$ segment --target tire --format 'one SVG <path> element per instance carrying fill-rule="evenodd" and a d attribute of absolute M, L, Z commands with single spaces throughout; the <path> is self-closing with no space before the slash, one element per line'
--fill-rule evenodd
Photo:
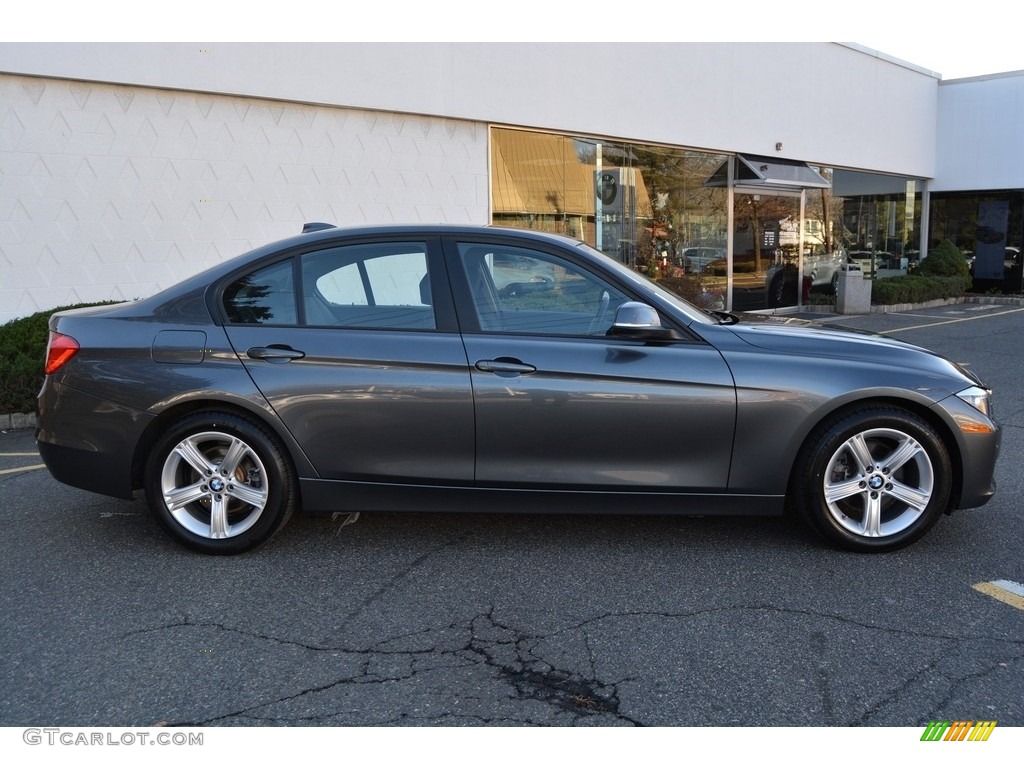
<path fill-rule="evenodd" d="M 783 306 L 785 299 L 785 282 L 782 272 L 778 272 L 773 278 L 769 286 L 768 297 L 768 307 L 773 308 Z"/>
<path fill-rule="evenodd" d="M 785 269 L 776 272 L 769 284 L 767 295 L 767 303 L 769 308 L 797 305 L 798 279 L 790 272 L 788 281 Z"/>
<path fill-rule="evenodd" d="M 237 554 L 265 542 L 285 524 L 298 504 L 298 485 L 292 465 L 279 441 L 265 430 L 245 418 L 231 414 L 206 412 L 191 415 L 174 424 L 158 441 L 148 457 L 145 474 L 145 489 L 148 502 L 159 522 L 170 535 L 189 548 L 209 554 Z"/>
<path fill-rule="evenodd" d="M 829 542 L 845 549 L 862 552 L 890 551 L 908 545 L 922 537 L 951 506 L 951 462 L 948 450 L 935 430 L 921 418 L 900 408 L 877 406 L 853 412 L 824 424 L 811 435 L 797 462 L 794 475 L 796 508 L 802 518 Z"/>

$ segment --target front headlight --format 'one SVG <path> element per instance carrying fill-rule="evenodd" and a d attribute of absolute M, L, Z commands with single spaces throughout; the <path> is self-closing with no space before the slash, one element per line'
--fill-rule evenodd
<path fill-rule="evenodd" d="M 992 395 L 991 391 L 975 386 L 973 386 L 956 393 L 959 398 L 969 404 L 989 418 L 993 417 L 991 397 Z"/>

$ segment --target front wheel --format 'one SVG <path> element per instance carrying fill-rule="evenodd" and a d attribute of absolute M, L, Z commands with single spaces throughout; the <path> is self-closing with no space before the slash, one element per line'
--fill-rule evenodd
<path fill-rule="evenodd" d="M 797 508 L 803 518 L 822 536 L 843 548 L 863 552 L 893 550 L 907 545 L 922 537 L 951 505 L 951 462 L 948 450 L 935 430 L 917 415 L 899 408 L 872 407 L 849 414 L 822 426 L 811 436 L 798 461 L 795 475 Z"/>
<path fill-rule="evenodd" d="M 297 485 L 294 472 L 284 450 L 273 436 L 248 420 L 232 414 L 216 413 L 198 413 L 185 418 L 173 425 L 155 445 L 147 462 L 145 485 L 147 499 L 161 525 L 176 539 L 192 549 L 213 554 L 236 554 L 254 547 L 268 539 L 283 526 L 297 504 Z"/>

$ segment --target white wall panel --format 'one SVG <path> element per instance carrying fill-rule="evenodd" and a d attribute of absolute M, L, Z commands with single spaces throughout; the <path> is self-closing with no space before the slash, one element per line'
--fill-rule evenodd
<path fill-rule="evenodd" d="M 0 322 L 54 306 L 84 301 L 141 298 L 215 263 L 266 242 L 298 233 L 304 221 L 325 220 L 340 224 L 395 222 L 487 223 L 488 219 L 487 134 L 485 127 L 471 122 L 196 93 L 0 74 Z"/>
<path fill-rule="evenodd" d="M 775 143 L 783 142 L 782 158 L 923 177 L 934 175 L 937 75 L 859 47 L 833 43 L 367 43 L 68 44 L 0 44 L 0 71 L 47 75 L 451 117 L 736 152 L 776 155 Z"/>
<path fill-rule="evenodd" d="M 944 82 L 939 89 L 937 131 L 938 159 L 933 191 L 1008 189 L 1024 189 L 1024 71 L 997 75 Z"/>

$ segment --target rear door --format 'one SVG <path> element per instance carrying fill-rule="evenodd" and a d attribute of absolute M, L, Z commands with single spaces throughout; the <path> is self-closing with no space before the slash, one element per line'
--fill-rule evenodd
<path fill-rule="evenodd" d="M 303 449 L 322 478 L 365 481 L 469 484 L 473 481 L 474 433 L 470 377 L 437 238 L 401 237 L 327 243 L 237 276 L 228 283 L 222 295 L 227 334 L 253 380 Z"/>

